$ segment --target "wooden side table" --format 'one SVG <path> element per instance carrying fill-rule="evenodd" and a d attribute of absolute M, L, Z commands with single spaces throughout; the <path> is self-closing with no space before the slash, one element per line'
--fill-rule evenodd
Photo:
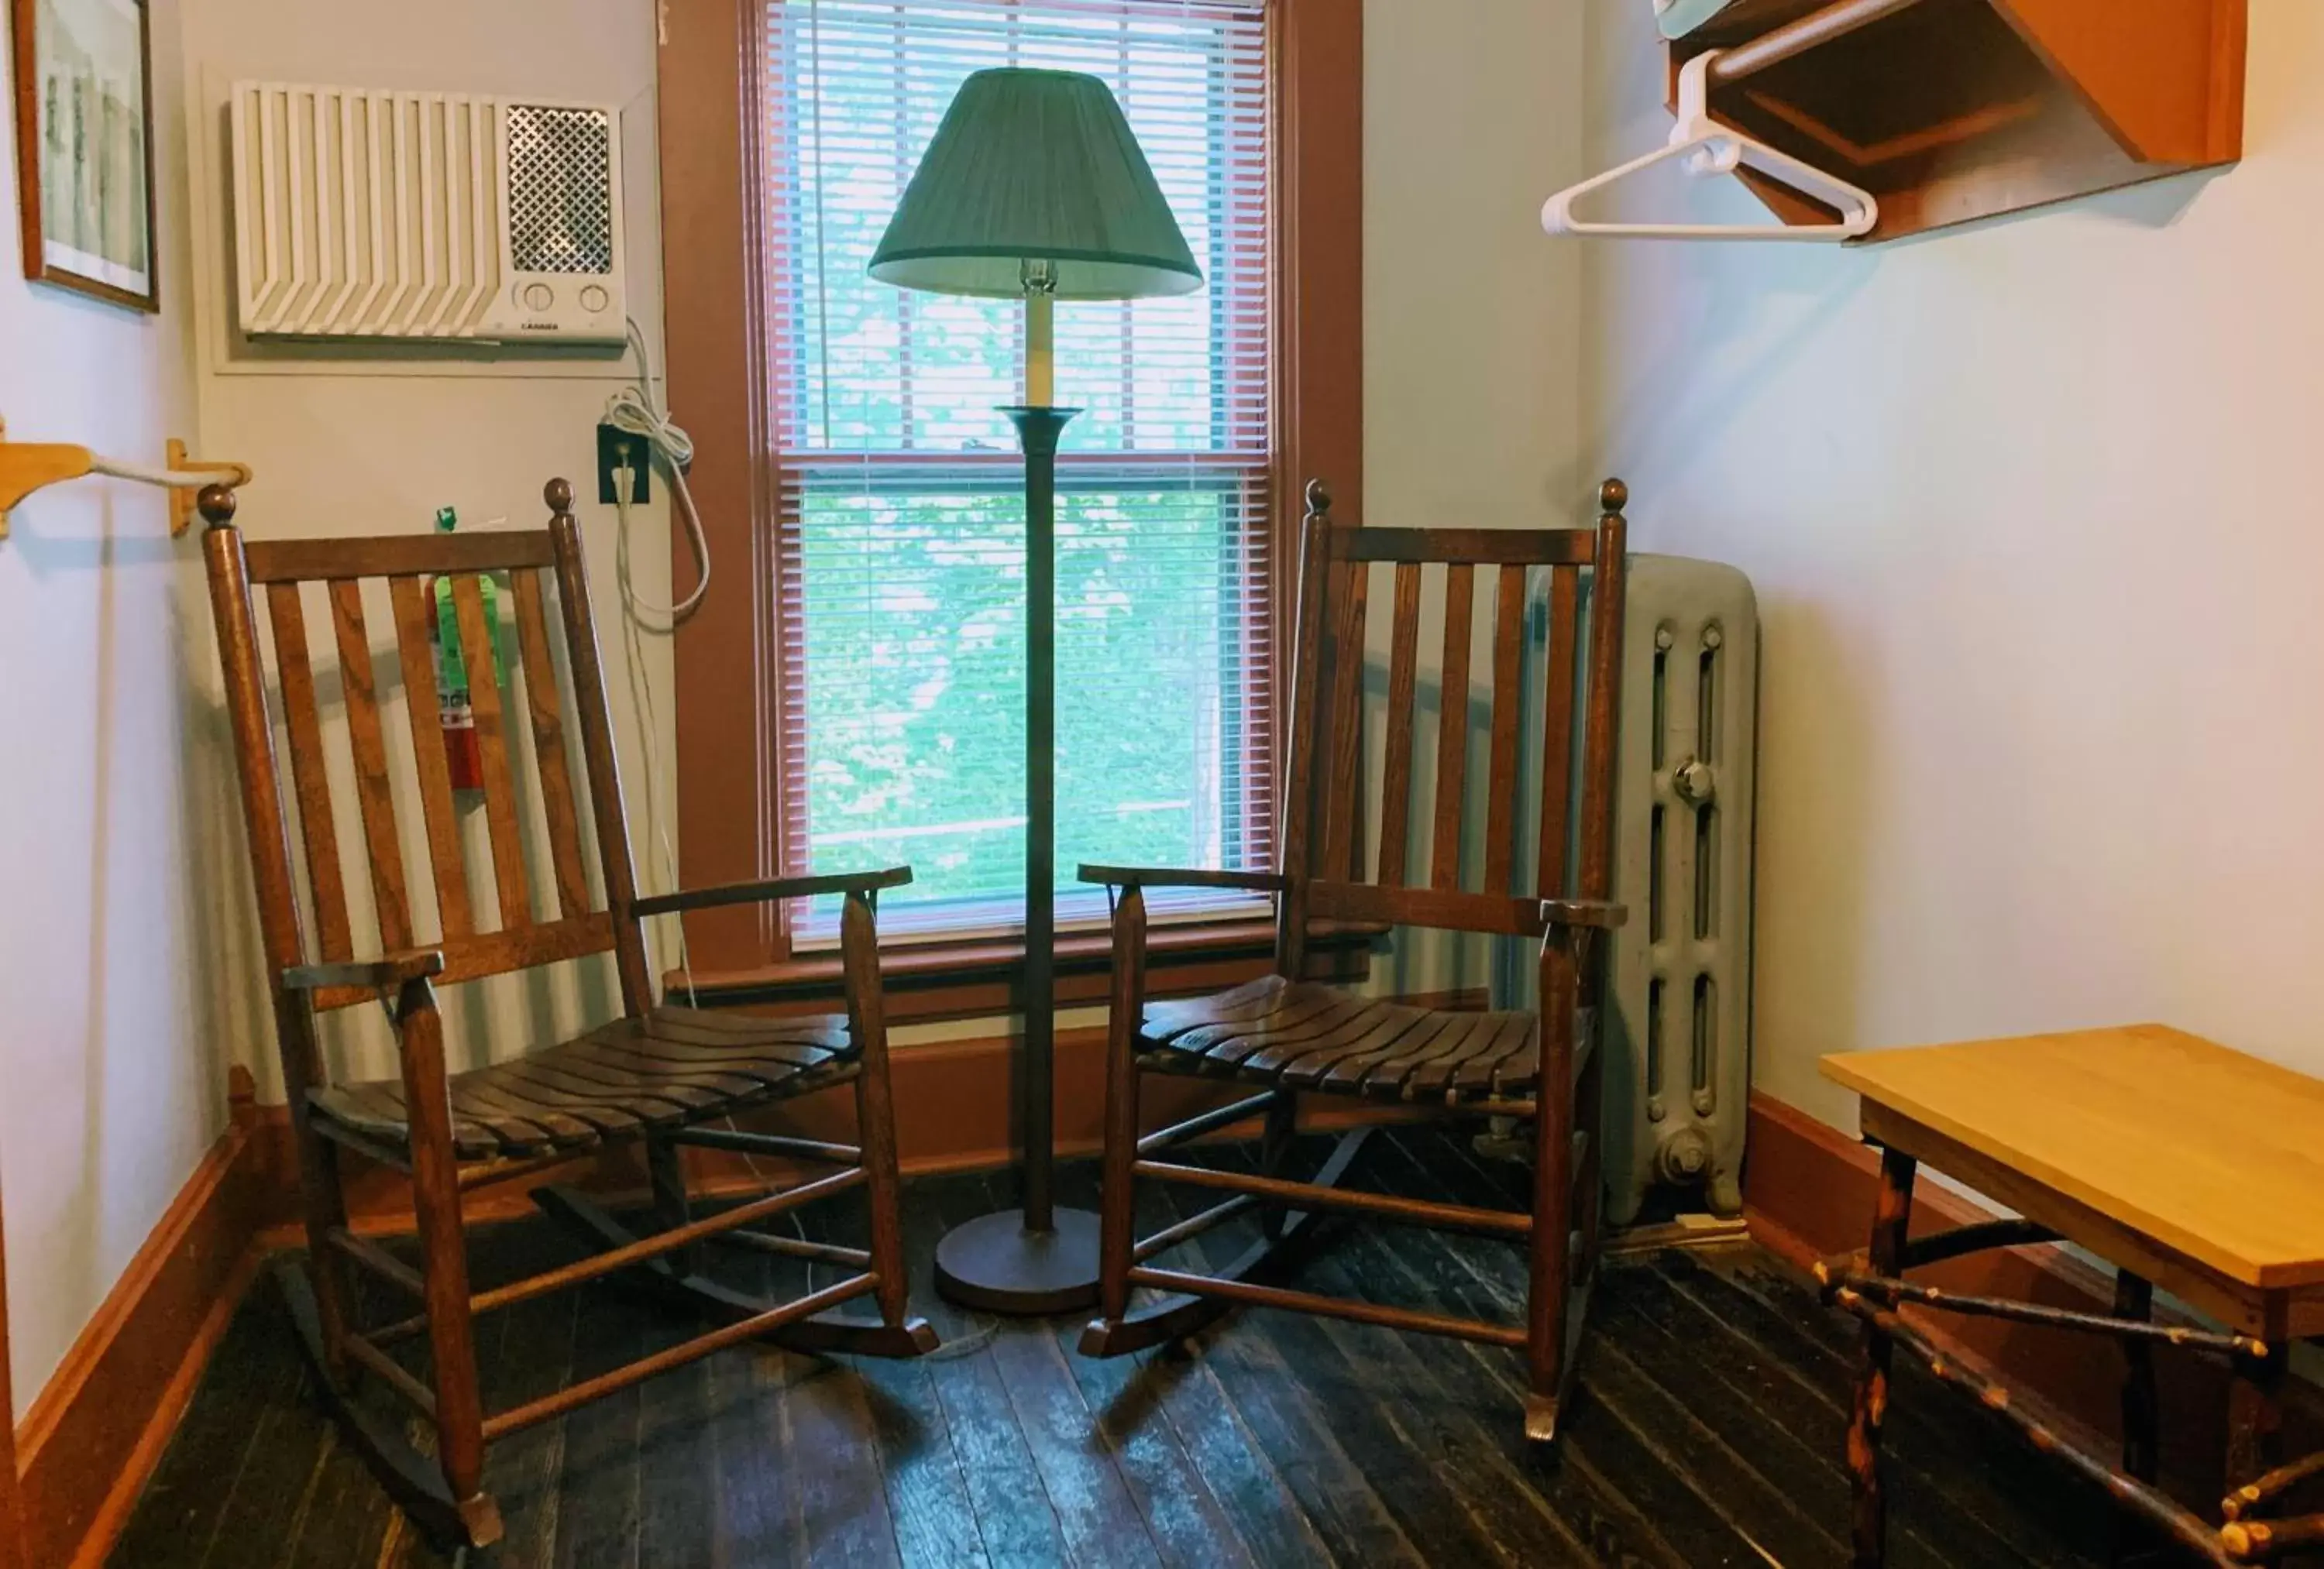
<path fill-rule="evenodd" d="M 1855 1493 L 1854 1564 L 1868 1569 L 1885 1564 L 1885 1498 L 1878 1455 L 1893 1348 L 1902 1346 L 2109 1491 L 2124 1508 L 2206 1562 L 2224 1565 L 2265 1562 L 2324 1542 L 2324 1513 L 2282 1514 L 2292 1488 L 2324 1473 L 2324 1453 L 2282 1465 L 2280 1399 L 2290 1340 L 2324 1333 L 2324 1083 L 2161 1025 L 2140 1025 L 1974 1043 L 1826 1057 L 1824 1075 L 1860 1094 L 1863 1134 L 1885 1152 L 1868 1249 L 1817 1266 L 1828 1297 L 1863 1321 L 1863 1351 L 1847 1449 Z M 2079 1329 L 2116 1337 L 2126 1352 L 2120 1464 L 2080 1450 L 2015 1405 L 2006 1389 L 1947 1355 L 1896 1311 L 1904 1305 Z M 2160 1342 L 2224 1354 L 2234 1372 L 2223 1524 L 2186 1510 L 2154 1485 L 2157 1420 L 2152 1350 Z M 2078 1314 L 2030 1303 L 1960 1294 L 1907 1281 L 1907 1271 L 1990 1248 L 2062 1240 L 2098 1254 L 2119 1270 L 2113 1314 Z M 2022 1216 L 1906 1240 L 1914 1174 L 1923 1161 Z M 2152 1296 L 2158 1286 L 2226 1327 L 2212 1333 L 2152 1322 Z"/>

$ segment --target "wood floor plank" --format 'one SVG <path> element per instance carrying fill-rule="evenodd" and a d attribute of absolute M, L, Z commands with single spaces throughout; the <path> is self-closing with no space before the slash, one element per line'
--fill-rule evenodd
<path fill-rule="evenodd" d="M 1335 1428 L 1342 1434 L 1379 1427 L 1411 1451 L 1436 1489 L 1410 1485 L 1404 1499 L 1382 1493 L 1393 1509 L 1403 1503 L 1416 1512 L 1405 1520 L 1406 1531 L 1451 1560 L 1466 1550 L 1471 1562 L 1586 1564 L 1593 1561 L 1586 1543 L 1536 1496 L 1525 1471 L 1535 1457 L 1526 1454 L 1517 1402 L 1476 1378 L 1470 1360 L 1452 1341 L 1328 1319 L 1270 1313 L 1259 1317 L 1279 1341 L 1296 1337 L 1309 1345 L 1303 1367 L 1336 1367 L 1319 1381 L 1325 1391 L 1343 1385 L 1354 1394 L 1345 1408 L 1333 1411 Z M 1429 1289 L 1422 1278 L 1386 1264 L 1376 1228 L 1336 1226 L 1294 1282 L 1327 1294 L 1456 1314 L 1472 1314 L 1471 1303 Z M 1381 1465 L 1351 1445 L 1370 1475 L 1380 1475 Z M 1474 1549 L 1455 1546 L 1462 1525 L 1474 1534 Z M 1447 1465 L 1440 1456 L 1462 1454 L 1458 1465 Z M 1436 1517 L 1449 1504 L 1457 1516 Z"/>
<path fill-rule="evenodd" d="M 1516 1413 L 1521 1410 L 1525 1385 L 1517 1354 L 1500 1348 L 1413 1335 L 1402 1338 L 1403 1353 L 1429 1367 L 1440 1390 L 1465 1392 L 1471 1417 L 1458 1446 L 1481 1481 L 1488 1476 L 1497 1494 L 1531 1493 L 1593 1564 L 1689 1569 L 1743 1544 L 1733 1534 L 1687 1525 L 1702 1512 L 1686 1504 L 1642 1509 L 1631 1492 L 1670 1494 L 1683 1477 L 1655 1475 L 1656 1458 L 1641 1451 L 1645 1463 L 1618 1438 L 1600 1433 L 1600 1415 L 1587 1407 L 1571 1415 L 1559 1453 L 1541 1454 L 1521 1438 Z M 1349 1226 L 1307 1273 L 1328 1289 L 1378 1290 L 1386 1280 L 1400 1280 L 1398 1297 L 1429 1299 L 1442 1311 L 1482 1317 L 1504 1317 L 1509 1308 L 1452 1260 L 1464 1240 L 1433 1235 L 1436 1256 L 1406 1238 L 1392 1246 L 1380 1233 Z M 1358 1276 L 1339 1273 L 1337 1261 L 1369 1256 L 1373 1266 Z M 1623 1447 L 1623 1463 L 1608 1464 L 1609 1442 Z M 1604 1479 L 1609 1469 L 1624 1478 L 1618 1488 Z"/>
<path fill-rule="evenodd" d="M 479 1364 L 487 1411 L 503 1409 L 547 1395 L 571 1381 L 584 1293 L 561 1292 L 490 1315 L 479 1326 Z M 488 1449 L 485 1484 L 500 1502 L 506 1535 L 496 1551 L 495 1569 L 549 1569 L 556 1563 L 567 1425 L 557 1420 L 513 1435 Z M 510 1225 L 485 1231 L 476 1250 L 500 1270 L 523 1274 L 549 1269 L 575 1256 L 576 1251 L 564 1236 L 540 1225 Z"/>
<path fill-rule="evenodd" d="M 715 1539 L 702 1528 L 715 1509 L 715 1442 L 712 1427 L 717 1393 L 713 1363 L 726 1359 L 742 1360 L 762 1354 L 756 1347 L 742 1347 L 666 1373 L 640 1386 L 639 1526 L 637 1561 L 645 1569 L 713 1569 L 717 1561 Z"/>
<path fill-rule="evenodd" d="M 988 1562 L 969 1491 L 928 1359 L 896 1360 L 859 1356 L 846 1360 L 862 1383 L 865 1412 L 885 1482 L 888 1508 L 900 1559 L 916 1569 L 982 1569 Z M 927 1317 L 945 1343 L 935 1354 L 939 1359 L 973 1349 L 974 1323 L 924 1287 L 944 1225 L 934 1206 L 934 1184 L 919 1183 L 907 1188 L 904 1211 L 907 1275 L 915 1283 L 911 1308 Z M 868 1226 L 860 1194 L 817 1208 L 813 1214 L 826 1223 L 809 1234 L 844 1246 L 867 1246 Z"/>
<path fill-rule="evenodd" d="M 1799 1391 L 1712 1326 L 1686 1326 L 1652 1309 L 1656 1278 L 1651 1269 L 1634 1265 L 1603 1268 L 1590 1310 L 1600 1334 L 1611 1334 L 1636 1362 L 1691 1408 L 1730 1450 L 1753 1456 L 1753 1465 L 1774 1487 L 1812 1502 L 1816 1511 L 1844 1519 L 1848 1506 L 1845 1472 L 1840 1463 L 1840 1418 L 1798 1399 Z M 1995 1569 L 2022 1569 L 2023 1561 L 1997 1544 L 1971 1539 L 1940 1553 L 1914 1524 L 1900 1518 L 1892 1524 L 1891 1555 L 1900 1569 L 1914 1564 L 1928 1569 L 1954 1561 Z M 1383 1156 L 1396 1163 L 1390 1180 L 1447 1200 L 1475 1202 L 1488 1179 L 1454 1160 L 1417 1161 L 1407 1145 L 1392 1141 Z M 1524 1299 L 1524 1267 L 1514 1256 L 1480 1251 L 1460 1254 L 1515 1312 Z M 1584 1340 L 1583 1379 L 1588 1380 L 1588 1338 Z"/>
<path fill-rule="evenodd" d="M 805 1561 L 796 1526 L 799 1511 L 796 1498 L 805 1462 L 793 1442 L 787 1396 L 788 1369 L 782 1355 L 772 1349 L 745 1346 L 711 1358 L 703 1364 L 708 1379 L 708 1467 L 717 1485 L 702 1526 L 713 1543 L 713 1561 L 724 1569 L 766 1564 L 771 1569 Z M 716 1280 L 734 1289 L 763 1296 L 790 1287 L 791 1280 L 772 1279 L 767 1258 L 730 1248 L 700 1249 L 703 1267 Z"/>
<path fill-rule="evenodd" d="M 852 1366 L 844 1362 L 784 1353 L 788 1375 L 784 1396 L 790 1415 L 793 1450 L 802 1463 L 797 1487 L 798 1536 L 809 1563 L 832 1562 L 877 1568 L 899 1564 L 897 1538 L 862 1381 Z"/>
<path fill-rule="evenodd" d="M 633 1386 L 575 1410 L 562 1419 L 564 1443 L 557 1481 L 558 1525 L 553 1562 L 557 1569 L 639 1569 L 638 1546 L 641 1510 L 640 1463 L 642 1426 L 642 1393 Z M 585 1289 L 579 1296 L 572 1375 L 577 1380 L 600 1375 L 648 1353 L 666 1328 L 666 1317 L 629 1293 L 616 1289 Z"/>
<path fill-rule="evenodd" d="M 1794 1472 L 1801 1496 L 1813 1497 L 1821 1475 L 1828 1508 L 1844 1508 L 1848 1491 L 1841 1454 L 1846 1418 L 1813 1399 L 1755 1345 L 1677 1295 L 1655 1270 L 1623 1271 L 1609 1303 L 1614 1311 L 1652 1326 L 1655 1333 L 1636 1328 L 1623 1337 L 1639 1364 L 1670 1388 L 1702 1390 L 1695 1401 L 1702 1417 L 1734 1444 L 1765 1445 L 1757 1452 L 1769 1460 L 1805 1448 L 1810 1462 Z M 2006 1536 L 1990 1529 L 1981 1510 L 1961 1499 L 1939 1510 L 1926 1507 L 1942 1493 L 1920 1455 L 1900 1433 L 1890 1453 L 1898 1478 L 1892 1516 L 1893 1556 L 1902 1564 L 1913 1558 L 1991 1569 L 2023 1569 L 2033 1561 Z"/>
<path fill-rule="evenodd" d="M 1003 1332 L 993 1321 L 971 1319 L 973 1327 L 959 1340 L 953 1353 L 927 1364 L 971 1501 L 983 1549 L 993 1565 L 1068 1562 L 1067 1545 L 1027 1438 L 1019 1426 L 988 1337 Z M 937 1211 L 945 1228 L 1001 1207 L 992 1186 L 982 1179 L 945 1180 L 939 1190 Z"/>
<path fill-rule="evenodd" d="M 339 1442 L 335 1430 L 327 1434 L 315 1454 L 316 1473 L 308 1505 L 294 1537 L 284 1544 L 284 1554 L 278 1561 L 282 1569 L 324 1569 L 327 1565 L 377 1564 L 393 1511 L 359 1457 Z"/>
<path fill-rule="evenodd" d="M 1045 1323 L 1034 1320 L 1005 1325 L 991 1342 L 991 1353 L 1031 1452 L 1073 1562 L 1093 1566 L 1155 1566 L 1162 1561 L 1145 1520 L 1057 1344 Z"/>
<path fill-rule="evenodd" d="M 201 1560 L 204 1569 L 244 1569 L 257 1555 L 270 1554 L 296 1537 L 298 1524 L 321 1480 L 320 1468 L 308 1458 L 323 1442 L 327 1423 L 313 1405 L 299 1399 L 276 1399 L 257 1415 L 242 1463 L 226 1485 L 225 1502 L 208 1552 Z M 278 1381 L 273 1387 L 284 1389 L 290 1381 Z"/>
<path fill-rule="evenodd" d="M 2102 1563 L 2112 1509 L 2097 1490 L 2024 1464 L 2024 1446 L 2004 1437 L 1987 1415 L 1948 1391 L 1910 1362 L 1899 1365 L 1887 1427 L 1908 1465 L 1905 1486 L 1927 1489 L 1927 1497 L 1982 1521 L 2019 1553 L 2045 1569 L 2094 1569 Z M 1816 1390 L 1837 1411 L 1845 1412 L 1853 1390 L 1854 1325 L 1821 1308 L 1803 1282 L 1767 1268 L 1747 1271 L 1737 1257 L 1681 1255 L 1658 1261 L 1658 1271 L 1682 1296 L 1765 1349 L 1771 1362 Z M 1742 1282 L 1755 1274 L 1761 1289 L 1748 1290 Z M 1952 1463 L 1936 1465 L 1928 1459 L 1940 1454 Z M 1919 1508 L 1899 1497 L 1898 1509 Z"/>
<path fill-rule="evenodd" d="M 1167 1427 L 1237 1546 L 1259 1564 L 1331 1564 L 1332 1555 L 1270 1456 L 1237 1415 L 1211 1363 L 1182 1341 L 1165 1344 L 1136 1357 L 1073 1359 L 1094 1407 L 1115 1430 L 1138 1431 L 1155 1421 Z M 1148 1235 L 1178 1217 L 1162 1185 L 1144 1182 L 1135 1188 L 1137 1229 Z M 1157 1525 L 1155 1532 L 1167 1556 L 1176 1534 Z M 1141 1291 L 1136 1299 L 1142 1306 L 1153 1294 Z M 1089 1193 L 1097 1190 L 1092 1173 Z"/>
<path fill-rule="evenodd" d="M 1303 1388 L 1296 1372 L 1265 1335 L 1241 1334 L 1242 1320 L 1232 1317 L 1191 1340 L 1194 1353 L 1213 1364 L 1222 1393 L 1262 1450 L 1276 1459 L 1276 1468 L 1333 1561 L 1350 1565 L 1425 1564 L 1434 1561 L 1414 1541 L 1333 1432 L 1331 1422 Z M 1239 1225 L 1209 1233 L 1188 1246 L 1194 1268 L 1216 1270 L 1241 1251 L 1255 1234 Z M 1183 1219 L 1190 1212 L 1174 1193 L 1163 1189 L 1169 1221 Z M 1194 1161 L 1210 1158 L 1206 1152 L 1187 1157 Z"/>
<path fill-rule="evenodd" d="M 1134 1357 L 1094 1358 L 1079 1355 L 1074 1348 L 1081 1325 L 1076 1318 L 1050 1326 L 1061 1361 L 1080 1389 L 1097 1437 L 1111 1454 L 1164 1564 L 1191 1569 L 1259 1565 L 1172 1422 L 1154 1398 L 1159 1386 L 1144 1381 L 1151 1353 Z M 1060 1201 L 1095 1210 L 1100 1197 L 1093 1170 L 1084 1166 L 1060 1174 Z M 1296 1506 L 1278 1486 L 1268 1487 L 1268 1508 L 1278 1515 L 1287 1507 L 1296 1517 Z M 1160 1225 L 1157 1205 L 1148 1200 L 1139 1224 L 1148 1231 Z M 1240 1463 L 1248 1472 L 1255 1461 L 1246 1449 Z"/>
<path fill-rule="evenodd" d="M 273 1355 L 276 1340 L 289 1341 L 288 1326 L 267 1283 L 261 1286 L 227 1329 L 195 1399 L 114 1552 L 113 1563 L 148 1569 L 195 1569 L 212 1550 L 229 1496 L 222 1482 L 241 1473 L 265 1411 L 302 1399 L 297 1359 Z"/>
<path fill-rule="evenodd" d="M 1545 1455 L 1520 1437 L 1521 1361 L 1505 1349 L 1267 1311 L 1238 1311 L 1191 1340 L 1101 1363 L 1073 1355 L 1079 1319 L 1002 1326 L 945 1305 L 927 1286 L 932 1249 L 950 1224 L 1002 1207 L 1013 1177 L 924 1178 L 906 1187 L 905 1223 L 914 1302 L 947 1341 L 938 1356 L 904 1363 L 737 1348 L 506 1440 L 491 1450 L 485 1477 L 509 1526 L 494 1569 L 759 1569 L 762 1565 L 1222 1564 L 1593 1564 L 1648 1569 L 1842 1564 L 1848 1497 L 1840 1445 L 1855 1347 L 1853 1326 L 1763 1252 L 1662 1253 L 1616 1262 L 1603 1271 L 1560 1445 Z M 447 1569 L 452 1562 L 419 1540 L 319 1415 L 270 1288 L 244 1305 L 110 1561 L 124 1569 Z M 1897 1569 L 2095 1569 L 2109 1542 L 2104 1502 L 1910 1368 L 1899 1371 L 1890 1418 Z M 478 1339 L 488 1408 L 499 1409 L 686 1336 L 698 1325 L 610 1281 L 488 1317 Z M 1295 1284 L 1473 1317 L 1513 1318 L 1525 1289 L 1523 1251 L 1492 1240 L 1334 1220 Z M 1521 1207 L 1529 1177 L 1523 1164 L 1480 1160 L 1460 1133 L 1415 1128 L 1377 1134 L 1351 1181 L 1425 1198 Z M 479 1288 L 576 1256 L 572 1241 L 543 1221 L 482 1229 L 470 1240 Z M 831 1281 L 833 1267 L 705 1246 L 701 1266 L 733 1289 L 781 1298 Z M 787 1220 L 811 1239 L 860 1247 L 868 1234 L 858 1194 Z M 1257 1234 L 1246 1216 L 1172 1255 L 1194 1269 L 1233 1256 Z M 1141 1231 L 1182 1218 L 1197 1201 L 1142 1184 Z M 1094 1199 L 1092 1169 L 1068 1163 L 1059 1176 L 1065 1202 Z M 1209 1145 L 1189 1158 L 1249 1170 L 1250 1150 Z M 366 1311 L 383 1318 L 409 1309 L 365 1283 Z M 1303 1141 L 1293 1169 L 1313 1165 L 1330 1141 Z"/>

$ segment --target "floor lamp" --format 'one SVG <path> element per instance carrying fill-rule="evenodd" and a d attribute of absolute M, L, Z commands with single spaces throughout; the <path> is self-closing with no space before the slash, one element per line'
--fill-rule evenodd
<path fill-rule="evenodd" d="M 1006 409 L 1024 448 L 1028 563 L 1027 867 L 1020 1069 L 1023 1209 L 964 1223 L 941 1241 L 936 1260 L 938 1290 L 955 1304 L 997 1313 L 1048 1314 L 1086 1307 L 1097 1298 L 1097 1216 L 1055 1207 L 1052 1192 L 1055 882 L 1055 479 L 1059 437 L 1076 410 L 1054 407 L 1054 304 L 1059 300 L 1114 300 L 1194 291 L 1203 276 L 1119 105 L 1104 82 L 1092 75 L 1004 68 L 969 76 L 944 118 L 870 264 L 872 278 L 909 289 L 1024 301 L 1027 346 L 1024 404 Z"/>

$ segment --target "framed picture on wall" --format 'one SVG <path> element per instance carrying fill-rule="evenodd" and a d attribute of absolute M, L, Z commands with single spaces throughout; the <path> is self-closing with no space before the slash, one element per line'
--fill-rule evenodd
<path fill-rule="evenodd" d="M 147 0 L 13 0 L 14 98 L 24 275 L 141 310 L 160 309 L 155 246 L 151 39 Z"/>

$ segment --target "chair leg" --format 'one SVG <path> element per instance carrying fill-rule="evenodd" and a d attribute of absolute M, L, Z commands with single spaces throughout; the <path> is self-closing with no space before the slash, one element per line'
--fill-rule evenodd
<path fill-rule="evenodd" d="M 900 1226 L 900 1193 L 890 1064 L 873 911 L 868 899 L 861 893 L 849 895 L 843 908 L 843 952 L 852 1029 L 862 1053 L 855 1082 L 862 1166 L 866 1179 L 872 1272 L 876 1276 L 874 1296 L 881 1324 L 872 1328 L 834 1318 L 812 1319 L 788 1327 L 780 1342 L 796 1349 L 839 1349 L 887 1357 L 912 1358 L 935 1350 L 940 1342 L 931 1325 L 908 1314 L 908 1283 Z"/>
<path fill-rule="evenodd" d="M 1882 1569 L 1886 1563 L 1886 1502 L 1879 1452 L 1888 1399 L 1893 1345 L 1888 1336 L 1868 1320 L 1863 1326 L 1859 1367 L 1846 1446 L 1853 1492 L 1853 1569 Z M 1868 1252 L 1868 1272 L 1891 1279 L 1901 1275 L 1917 1163 L 1913 1157 L 1892 1149 L 1885 1152 Z"/>
<path fill-rule="evenodd" d="M 346 1227 L 347 1218 L 337 1146 L 312 1131 L 304 1105 L 293 1104 L 294 1130 L 308 1246 L 307 1268 L 316 1305 L 324 1375 L 335 1388 L 344 1390 L 348 1386 L 351 1365 L 345 1353 L 345 1339 L 352 1322 L 346 1260 L 326 1240 L 330 1230 Z"/>
<path fill-rule="evenodd" d="M 855 1086 L 860 1143 L 869 1212 L 871 1269 L 879 1280 L 874 1297 L 883 1324 L 891 1328 L 904 1328 L 908 1317 L 908 1281 L 900 1225 L 900 1188 L 893 1127 L 890 1082 L 884 1051 L 876 1063 L 867 1061 L 858 1075 Z"/>
<path fill-rule="evenodd" d="M 1604 1205 L 1603 1155 L 1605 1052 L 1600 1042 L 1595 1044 L 1582 1069 L 1577 1103 L 1577 1128 L 1587 1140 L 1574 1201 L 1578 1218 L 1576 1229 L 1582 1242 L 1574 1270 L 1585 1278 L 1594 1271 L 1600 1249 Z"/>
<path fill-rule="evenodd" d="M 1107 1096 L 1102 1143 L 1100 1243 L 1100 1317 L 1091 1335 L 1120 1325 L 1128 1313 L 1131 1288 L 1128 1280 L 1136 1241 L 1134 1173 L 1139 1123 L 1140 1071 L 1136 1062 L 1131 1029 L 1110 1024 L 1107 1063 Z"/>
<path fill-rule="evenodd" d="M 1296 1129 L 1297 1095 L 1286 1089 L 1267 1109 L 1261 1147 L 1261 1171 L 1268 1177 L 1281 1177 Z M 1262 1233 L 1268 1240 L 1278 1242 L 1284 1237 L 1291 1212 L 1281 1203 L 1269 1203 L 1261 1208 Z"/>
<path fill-rule="evenodd" d="M 692 1214 L 684 1166 L 683 1149 L 663 1136 L 649 1135 L 646 1141 L 648 1173 L 657 1223 L 665 1232 L 689 1224 Z M 681 1278 L 694 1273 L 695 1250 L 682 1247 L 664 1256 L 664 1262 Z"/>
<path fill-rule="evenodd" d="M 422 981 L 419 998 L 408 998 L 399 1010 L 406 1060 L 414 1202 L 420 1247 L 432 1365 L 438 1464 L 451 1499 L 475 1546 L 488 1546 L 503 1533 L 496 1504 L 481 1489 L 484 1451 L 481 1392 L 474 1344 L 474 1324 L 448 1095 L 444 1087 L 439 1018 Z"/>
<path fill-rule="evenodd" d="M 1535 1172 L 1527 1301 L 1528 1392 L 1525 1409 L 1527 1439 L 1544 1444 L 1554 1441 L 1563 1395 L 1571 1375 L 1567 1323 L 1574 1266 L 1576 1209 L 1574 1186 L 1575 1082 L 1572 1066 L 1578 1002 L 1578 978 L 1571 940 L 1559 929 L 1545 941 L 1541 969 L 1542 1046 L 1536 1091 Z"/>
<path fill-rule="evenodd" d="M 1106 1099 L 1102 1133 L 1099 1264 L 1099 1317 L 1084 1328 L 1080 1349 L 1084 1355 L 1106 1355 L 1128 1313 L 1131 1289 L 1128 1278 L 1136 1241 L 1133 1165 L 1139 1139 L 1140 1072 L 1136 1059 L 1137 1034 L 1143 1017 L 1145 913 L 1142 890 L 1134 885 L 1125 889 L 1114 914 L 1111 986 L 1109 999 L 1106 1053 Z"/>

